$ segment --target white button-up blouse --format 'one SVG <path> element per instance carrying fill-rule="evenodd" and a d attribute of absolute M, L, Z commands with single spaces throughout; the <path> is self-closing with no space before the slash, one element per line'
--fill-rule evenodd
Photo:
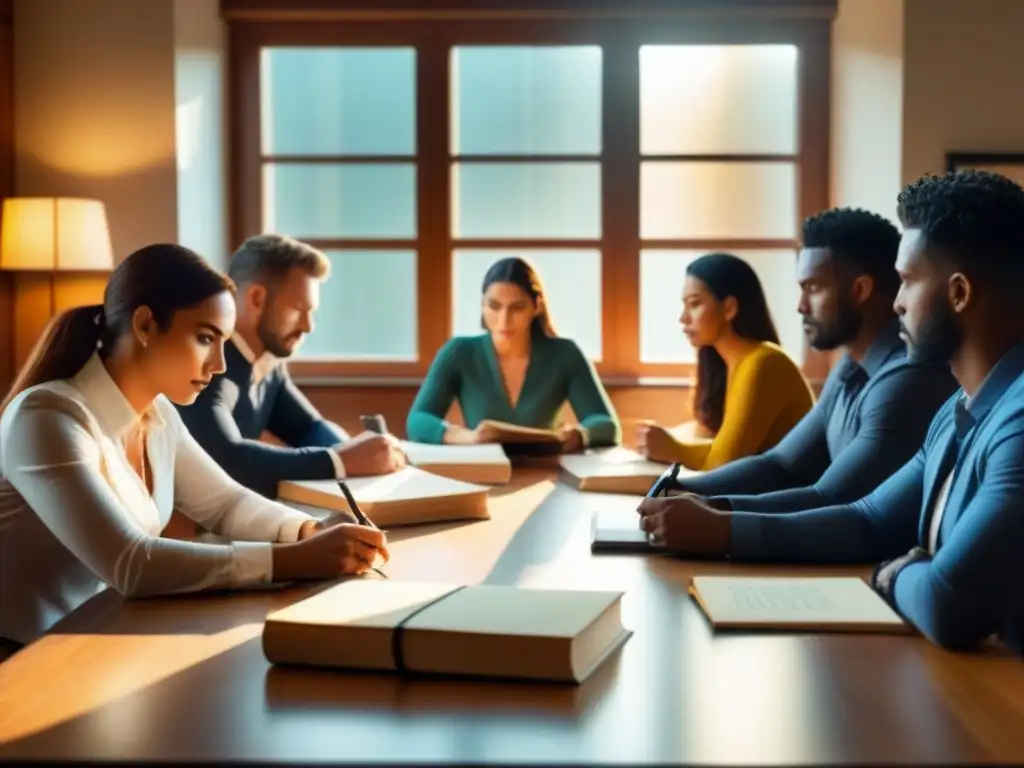
<path fill-rule="evenodd" d="M 14 398 L 0 419 L 0 636 L 25 644 L 37 638 L 63 617 L 108 585 L 129 597 L 265 584 L 272 580 L 271 542 L 295 542 L 301 525 L 312 518 L 261 496 L 237 484 L 205 453 L 184 427 L 173 404 L 160 396 L 143 417 L 133 409 L 95 354 L 75 377 L 34 386 Z M 220 545 L 160 538 L 174 508 L 233 543 Z M 146 446 L 153 487 L 152 496 L 126 458 L 123 437 L 146 418 Z"/>

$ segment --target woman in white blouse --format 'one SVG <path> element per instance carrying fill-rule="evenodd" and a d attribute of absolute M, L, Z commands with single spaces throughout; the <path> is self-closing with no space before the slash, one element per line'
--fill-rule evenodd
<path fill-rule="evenodd" d="M 198 445 L 183 426 L 172 403 L 189 404 L 224 366 L 223 345 L 235 326 L 234 284 L 196 254 L 180 246 L 158 244 L 133 253 L 115 269 L 106 288 L 103 305 L 73 309 L 51 322 L 0 408 L 0 637 L 19 645 L 35 640 L 66 614 L 109 585 L 125 596 L 143 596 L 223 588 L 242 588 L 278 580 L 329 578 L 348 573 L 362 573 L 389 556 L 380 530 L 356 525 L 322 526 L 316 520 L 237 485 Z M 220 545 L 179 541 L 160 537 L 174 508 L 233 543 Z"/>

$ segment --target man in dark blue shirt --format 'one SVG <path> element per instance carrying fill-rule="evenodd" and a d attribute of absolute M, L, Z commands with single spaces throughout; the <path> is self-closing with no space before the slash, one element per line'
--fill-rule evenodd
<path fill-rule="evenodd" d="M 896 265 L 903 282 L 895 304 L 912 360 L 948 364 L 961 387 L 939 411 L 918 454 L 874 492 L 857 502 L 780 515 L 719 511 L 689 496 L 646 499 L 641 505 L 641 525 L 664 547 L 686 554 L 730 555 L 734 558 L 825 563 L 880 562 L 871 584 L 902 616 L 934 642 L 950 648 L 970 648 L 995 633 L 1024 654 L 1024 309 L 1024 189 L 998 174 L 974 171 L 923 178 L 901 191 L 898 211 L 905 228 Z"/>
<path fill-rule="evenodd" d="M 806 220 L 797 271 L 801 292 L 799 308 L 810 347 L 823 351 L 842 350 L 842 358 L 832 369 L 816 405 L 778 445 L 766 453 L 738 460 L 715 470 L 679 481 L 680 489 L 704 497 L 716 508 L 771 513 L 782 513 L 853 501 L 867 494 L 907 462 L 921 446 L 931 420 L 957 386 L 947 367 L 908 362 L 893 305 L 900 282 L 894 265 L 901 236 L 895 226 L 881 216 L 859 209 L 832 209 Z"/>
<path fill-rule="evenodd" d="M 183 422 L 200 445 L 239 483 L 269 497 L 276 498 L 281 480 L 329 480 L 362 475 L 387 474 L 405 465 L 405 457 L 394 437 L 367 432 L 352 438 L 337 425 L 323 418 L 292 381 L 284 362 L 313 328 L 313 316 L 319 304 L 319 284 L 329 276 L 330 262 L 322 252 L 292 238 L 275 234 L 262 234 L 247 239 L 233 255 L 228 273 L 238 286 L 236 328 L 232 337 L 225 345 L 225 373 L 216 377 L 191 406 L 179 408 Z M 265 431 L 285 445 L 274 445 L 260 439 Z"/>

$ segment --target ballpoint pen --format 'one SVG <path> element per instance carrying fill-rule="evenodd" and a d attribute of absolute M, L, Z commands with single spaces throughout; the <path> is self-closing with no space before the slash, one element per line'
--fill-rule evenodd
<path fill-rule="evenodd" d="M 386 422 L 383 415 L 378 414 L 372 415 L 362 415 L 360 418 L 364 428 L 368 431 L 383 435 L 388 433 Z"/>
<path fill-rule="evenodd" d="M 673 463 L 668 470 L 663 473 L 651 488 L 647 494 L 647 498 L 654 498 L 665 493 L 675 485 L 681 466 L 679 463 Z"/>
<path fill-rule="evenodd" d="M 338 480 L 338 485 L 344 496 L 351 511 L 360 525 L 376 529 L 377 528 L 362 511 L 344 480 Z M 388 578 L 386 574 L 376 566 L 371 569 L 384 578 Z"/>

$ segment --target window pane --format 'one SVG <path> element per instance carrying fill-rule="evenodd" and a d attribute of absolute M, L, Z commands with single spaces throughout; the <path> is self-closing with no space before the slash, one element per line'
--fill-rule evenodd
<path fill-rule="evenodd" d="M 658 250 L 641 251 L 640 341 L 641 361 L 648 363 L 696 362 L 696 354 L 681 332 L 679 318 L 682 310 L 681 299 L 686 267 L 690 262 L 703 255 L 704 251 Z M 747 261 L 758 274 L 783 347 L 800 363 L 804 358 L 804 338 L 800 316 L 797 310 L 799 291 L 795 273 L 796 252 L 788 250 L 744 250 L 731 252 Z"/>
<path fill-rule="evenodd" d="M 457 154 L 551 154 L 599 153 L 601 149 L 601 105 L 602 51 L 596 46 L 568 47 L 461 47 L 454 50 L 452 57 L 452 153 Z"/>
<path fill-rule="evenodd" d="M 304 48 L 263 48 L 261 60 L 261 121 L 262 151 L 266 154 L 338 155 L 343 154 L 415 154 L 415 50 L 411 48 Z"/>
<path fill-rule="evenodd" d="M 571 250 L 549 251 L 526 250 L 513 252 L 496 250 L 456 250 L 453 260 L 453 333 L 457 335 L 481 334 L 481 292 L 484 275 L 492 264 L 502 258 L 517 256 L 528 259 L 537 270 L 545 289 L 552 321 L 558 334 L 575 340 L 590 359 L 599 360 L 601 356 L 601 309 L 601 253 L 596 250 Z"/>
<path fill-rule="evenodd" d="M 601 236 L 601 184 L 599 163 L 538 163 L 456 164 L 452 168 L 452 236 L 462 238 L 543 238 L 596 239 Z"/>
<path fill-rule="evenodd" d="M 412 251 L 326 251 L 331 263 L 331 273 L 328 280 L 322 284 L 320 304 L 314 319 L 316 328 L 302 343 L 300 354 L 304 357 L 404 360 L 416 360 L 418 356 L 417 279 L 416 253 Z"/>
<path fill-rule="evenodd" d="M 725 239 L 752 238 L 768 239 L 797 237 L 797 182 L 796 165 L 791 163 L 699 162 L 644 162 L 641 168 L 641 236 L 646 239 L 720 238 Z"/>
<path fill-rule="evenodd" d="M 300 238 L 414 238 L 416 234 L 416 189 L 415 166 L 411 164 L 340 165 L 318 164 L 266 164 L 264 168 L 264 230 L 281 232 Z"/>
<path fill-rule="evenodd" d="M 797 47 L 790 45 L 683 45 L 679 46 L 642 46 L 640 52 L 641 150 L 645 154 L 706 154 L 793 153 L 797 152 Z"/>

